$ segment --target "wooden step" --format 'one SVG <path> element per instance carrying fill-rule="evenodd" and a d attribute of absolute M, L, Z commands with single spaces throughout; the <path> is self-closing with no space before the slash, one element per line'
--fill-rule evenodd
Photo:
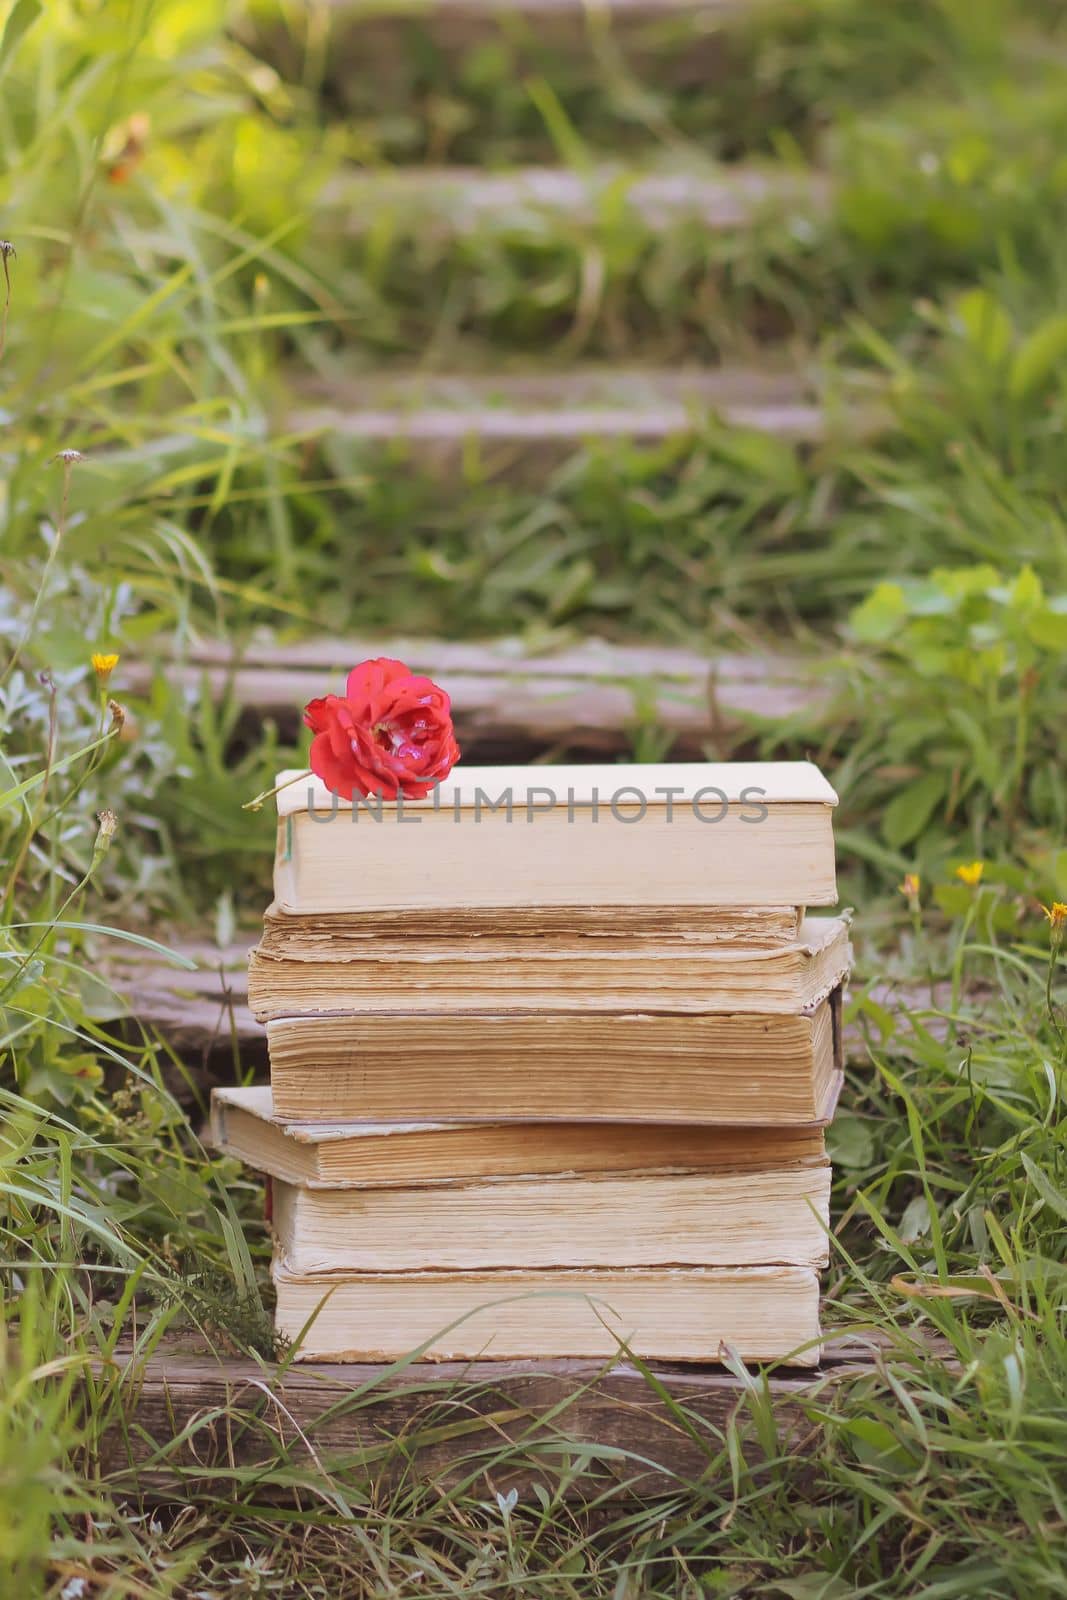
<path fill-rule="evenodd" d="M 582 16 L 587 8 L 587 0 L 327 0 L 328 9 L 334 15 L 358 24 L 377 18 L 409 17 L 429 21 L 465 17 L 493 20 L 521 16 L 536 25 L 547 24 L 557 15 Z M 674 17 L 702 17 L 711 25 L 750 14 L 761 4 L 760 0 L 598 0 L 598 9 L 610 23 L 639 19 L 661 21 Z M 768 0 L 761 0 L 766 10 Z"/>
<path fill-rule="evenodd" d="M 547 51 L 580 51 L 603 72 L 606 45 L 612 48 L 606 65 L 618 68 L 618 52 L 628 64 L 653 63 L 661 83 L 706 84 L 727 67 L 724 34 L 764 15 L 784 12 L 773 0 L 600 0 L 594 7 L 581 0 L 326 0 L 326 4 L 306 8 L 302 26 L 295 15 L 286 25 L 265 17 L 239 19 L 237 34 L 292 82 L 304 79 L 309 54 L 345 99 L 346 82 L 355 72 L 368 75 L 360 88 L 380 91 L 408 83 L 414 67 L 425 66 L 426 47 L 449 58 L 499 39 L 524 63 L 543 62 Z M 413 40 L 420 46 L 414 60 L 408 47 Z M 573 71 L 573 56 L 565 64 Z"/>
<path fill-rule="evenodd" d="M 620 166 L 598 166 L 585 170 L 532 166 L 496 173 L 469 167 L 367 169 L 331 180 L 321 194 L 314 225 L 357 238 L 383 226 L 417 229 L 419 236 L 456 236 L 480 230 L 498 234 L 535 231 L 543 235 L 546 226 L 638 226 L 654 232 L 692 223 L 716 232 L 748 228 L 767 218 L 780 228 L 795 216 L 799 225 L 826 212 L 830 192 L 828 181 L 818 174 L 773 167 L 725 166 L 707 170 L 640 172 Z"/>
<path fill-rule="evenodd" d="M 294 1490 L 293 1473 L 312 1473 L 319 1493 L 328 1492 L 330 1470 L 386 1487 L 411 1477 L 443 1487 L 467 1486 L 482 1497 L 564 1478 L 570 1499 L 608 1490 L 633 1496 L 670 1493 L 701 1478 L 722 1453 L 722 1434 L 736 1422 L 753 1463 L 763 1458 L 753 1439 L 753 1415 L 766 1397 L 774 1411 L 778 1454 L 800 1456 L 818 1436 L 806 1407 L 831 1403 L 836 1390 L 856 1382 L 885 1384 L 888 1375 L 949 1353 L 943 1341 L 887 1348 L 884 1339 L 842 1334 L 828 1337 L 820 1368 L 799 1373 L 783 1367 L 749 1385 L 723 1367 L 651 1367 L 653 1381 L 627 1361 L 608 1366 L 587 1361 L 411 1363 L 399 1370 L 365 1365 L 312 1364 L 289 1367 L 211 1353 L 203 1341 L 164 1344 L 144 1361 L 125 1352 L 97 1368 L 96 1381 L 121 1397 L 124 1423 L 106 1432 L 100 1453 L 100 1473 L 134 1482 L 140 1493 L 165 1495 L 233 1468 L 260 1470 L 257 1492 L 269 1499 Z"/>
<path fill-rule="evenodd" d="M 222 949 L 205 939 L 186 939 L 170 945 L 182 962 L 180 966 L 145 947 L 107 940 L 98 947 L 99 970 L 114 990 L 113 1020 L 125 1021 L 128 1035 L 139 1038 L 142 1028 L 157 1033 L 183 1061 L 197 1067 L 221 1066 L 236 1050 L 246 1067 L 266 1066 L 265 1031 L 248 1009 L 247 963 L 255 937 L 250 935 Z M 264 904 L 269 898 L 269 841 L 264 868 Z M 110 1009 L 102 996 L 94 1007 L 98 1016 Z"/>
<path fill-rule="evenodd" d="M 256 719 L 272 718 L 289 735 L 297 730 L 303 705 L 314 696 L 340 689 L 344 673 L 359 660 L 382 655 L 401 660 L 444 685 L 451 696 L 458 737 L 467 754 L 550 750 L 554 745 L 590 753 L 617 753 L 632 749 L 637 730 L 652 727 L 674 755 L 700 757 L 732 749 L 741 731 L 767 721 L 816 716 L 828 701 L 815 663 L 783 655 L 698 652 L 664 647 L 615 645 L 596 639 L 548 654 L 532 654 L 515 638 L 468 645 L 443 641 L 354 637 L 346 640 L 317 639 L 281 645 L 271 638 L 250 641 L 238 655 L 230 645 L 203 641 L 163 666 L 171 686 L 198 686 L 205 678 L 217 697 L 229 692 Z M 155 669 L 150 662 L 126 663 L 116 692 L 147 693 Z"/>
<path fill-rule="evenodd" d="M 789 442 L 816 445 L 837 437 L 860 440 L 881 430 L 885 423 L 884 408 L 861 392 L 820 395 L 815 384 L 800 374 L 770 370 L 722 368 L 663 372 L 593 368 L 562 373 L 344 378 L 302 386 L 305 403 L 290 410 L 282 426 L 296 437 L 323 436 L 356 447 L 395 446 L 430 470 L 457 471 L 476 449 L 485 474 L 533 478 L 551 462 L 578 450 L 585 442 L 625 440 L 650 447 L 674 440 L 695 440 L 725 426 L 760 431 Z"/>

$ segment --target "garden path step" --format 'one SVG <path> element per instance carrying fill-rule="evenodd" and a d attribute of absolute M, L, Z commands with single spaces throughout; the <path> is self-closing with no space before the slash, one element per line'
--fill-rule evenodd
<path fill-rule="evenodd" d="M 627 440 L 646 445 L 696 437 L 722 426 L 753 429 L 790 442 L 817 445 L 834 437 L 863 438 L 880 431 L 886 422 L 883 408 L 868 394 L 820 396 L 817 383 L 801 374 L 758 368 L 697 368 L 662 371 L 592 367 L 557 373 L 503 373 L 496 375 L 385 375 L 290 386 L 305 397 L 285 418 L 285 431 L 298 435 L 324 435 L 358 446 L 398 445 L 429 464 L 458 466 L 473 443 L 488 457 L 484 468 L 520 476 L 591 441 Z"/>
<path fill-rule="evenodd" d="M 606 220 L 656 231 L 691 222 L 716 231 L 739 230 L 767 218 L 780 225 L 792 215 L 802 222 L 824 213 L 830 194 L 829 180 L 818 174 L 781 167 L 723 166 L 709 172 L 679 171 L 644 172 L 620 166 L 597 166 L 585 171 L 549 166 L 528 166 L 497 173 L 471 167 L 363 169 L 334 179 L 324 188 L 315 220 L 318 227 L 335 217 L 338 230 L 356 237 L 367 232 L 388 216 L 398 224 L 415 222 L 434 235 L 459 235 L 477 229 L 503 233 L 521 226 L 544 229 L 546 222 L 581 224 Z"/>
<path fill-rule="evenodd" d="M 588 9 L 587 0 L 327 0 L 327 7 L 332 13 L 360 22 L 375 17 L 411 16 L 423 20 L 463 17 L 506 18 L 519 15 L 546 23 L 555 15 L 574 15 L 582 17 Z M 761 8 L 768 9 L 768 0 L 598 0 L 598 8 L 609 21 L 643 18 L 662 19 L 672 16 L 700 15 L 712 21 L 731 20 Z"/>
<path fill-rule="evenodd" d="M 327 1493 L 330 1469 L 363 1475 L 385 1488 L 411 1476 L 445 1487 L 465 1482 L 490 1496 L 557 1478 L 568 1457 L 574 1469 L 564 1492 L 572 1499 L 607 1490 L 632 1496 L 674 1492 L 700 1478 L 722 1449 L 722 1434 L 736 1418 L 753 1451 L 751 1409 L 767 1395 L 773 1404 L 780 1453 L 803 1456 L 815 1435 L 805 1405 L 832 1403 L 835 1391 L 854 1383 L 885 1385 L 888 1374 L 950 1357 L 945 1341 L 908 1342 L 840 1331 L 827 1337 L 821 1366 L 813 1371 L 779 1368 L 753 1387 L 720 1366 L 670 1367 L 652 1363 L 655 1385 L 634 1365 L 576 1361 L 413 1362 L 400 1370 L 365 1364 L 281 1365 L 213 1354 L 203 1340 L 167 1341 L 145 1360 L 121 1349 L 111 1363 L 98 1363 L 94 1383 L 122 1395 L 125 1426 L 114 1425 L 102 1439 L 100 1473 L 135 1480 L 139 1493 L 166 1495 L 219 1472 L 262 1470 L 266 1494 L 278 1496 L 267 1476 L 273 1466 L 288 1470 L 288 1493 L 295 1493 L 292 1472 L 313 1473 L 317 1493 Z"/>
<path fill-rule="evenodd" d="M 724 67 L 723 33 L 776 10 L 773 0 L 602 0 L 594 7 L 581 0 L 329 0 L 308 17 L 305 30 L 262 23 L 242 29 L 255 40 L 255 48 L 291 80 L 300 79 L 308 54 L 342 87 L 346 70 L 370 70 L 405 83 L 413 65 L 400 45 L 412 33 L 439 52 L 461 52 L 498 39 L 535 55 L 564 45 L 583 48 L 596 59 L 612 44 L 629 58 L 655 62 L 661 73 L 687 82 L 704 81 L 707 70 Z"/>
<path fill-rule="evenodd" d="M 289 734 L 296 730 L 302 706 L 332 682 L 339 689 L 343 674 L 358 660 L 384 654 L 448 685 L 459 740 L 464 750 L 482 753 L 563 745 L 589 753 L 617 753 L 632 749 L 636 731 L 649 727 L 668 740 L 671 755 L 702 757 L 735 741 L 739 731 L 755 721 L 817 714 L 828 698 L 817 664 L 783 654 L 704 653 L 668 647 L 615 645 L 597 639 L 546 654 L 534 654 L 517 639 L 465 644 L 433 640 L 353 638 L 284 643 L 268 638 L 248 643 L 238 655 L 229 643 L 201 642 L 165 664 L 169 684 L 197 687 L 205 678 L 215 695 L 232 694 L 238 705 L 256 719 L 272 718 Z M 122 686 L 129 693 L 147 693 L 155 670 L 150 662 L 124 663 Z"/>

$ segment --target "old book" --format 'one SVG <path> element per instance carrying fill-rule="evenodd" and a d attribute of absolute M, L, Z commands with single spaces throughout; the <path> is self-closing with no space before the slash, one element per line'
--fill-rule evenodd
<path fill-rule="evenodd" d="M 823 1119 L 836 1096 L 836 1077 L 840 1069 L 839 989 L 827 1001 L 796 1015 L 560 1012 L 533 1014 L 405 1012 L 275 1019 L 267 1024 L 275 1114 L 295 1121 L 590 1120 L 762 1125 L 813 1123 Z"/>
<path fill-rule="evenodd" d="M 313 1189 L 273 1180 L 273 1223 L 280 1265 L 292 1274 L 559 1267 L 734 1266 L 774 1264 L 826 1265 L 830 1169 L 825 1158 L 785 1168 L 503 1180 L 439 1188 Z"/>
<path fill-rule="evenodd" d="M 832 814 L 837 795 L 816 767 L 802 762 L 458 769 L 422 801 L 338 801 L 317 779 L 282 772 L 274 884 L 276 904 L 283 913 L 393 912 L 400 918 L 432 909 L 485 910 L 516 907 L 599 908 L 609 926 L 613 907 L 822 906 L 836 902 Z"/>
<path fill-rule="evenodd" d="M 747 1361 L 789 1358 L 796 1365 L 815 1366 L 819 1355 L 819 1284 L 814 1269 L 794 1266 L 725 1268 L 533 1269 L 482 1272 L 390 1273 L 316 1277 L 294 1275 L 274 1266 L 277 1332 L 298 1344 L 295 1360 L 392 1361 L 413 1352 L 424 1359 L 612 1359 L 624 1346 L 645 1359 L 686 1362 L 715 1362 L 727 1346 Z"/>
<path fill-rule="evenodd" d="M 274 1177 L 313 1188 L 441 1185 L 483 1178 L 705 1168 L 734 1174 L 822 1161 L 825 1139 L 819 1128 L 750 1128 L 739 1139 L 735 1131 L 711 1127 L 570 1122 L 536 1123 L 296 1123 L 276 1116 L 269 1086 L 214 1088 L 211 1105 L 211 1140 L 215 1147 Z"/>
<path fill-rule="evenodd" d="M 264 915 L 264 933 L 272 954 L 297 957 L 306 950 L 321 950 L 327 943 L 402 937 L 473 940 L 486 936 L 561 936 L 612 941 L 637 936 L 647 943 L 659 940 L 724 944 L 739 942 L 754 948 L 796 942 L 803 910 L 793 906 L 686 906 L 683 912 L 671 905 L 613 906 L 608 914 L 599 906 L 557 906 L 429 907 L 413 912 L 353 908 L 346 912 L 319 913 L 285 912 L 273 901 Z"/>
<path fill-rule="evenodd" d="M 452 938 L 304 939 L 296 948 L 271 925 L 249 960 L 249 1004 L 258 1020 L 349 1012 L 472 1010 L 545 1011 L 591 1010 L 608 1011 L 657 1010 L 703 1013 L 755 1010 L 766 1013 L 795 1012 L 811 1007 L 842 982 L 852 962 L 847 918 L 807 918 L 793 944 L 751 948 L 734 944 L 573 936 Z"/>

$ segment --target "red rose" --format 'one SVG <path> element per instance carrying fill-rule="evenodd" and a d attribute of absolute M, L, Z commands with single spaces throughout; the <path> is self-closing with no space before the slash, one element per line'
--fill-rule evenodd
<path fill-rule="evenodd" d="M 308 702 L 303 719 L 313 733 L 309 758 L 311 768 L 331 791 L 350 801 L 356 795 L 381 794 L 392 800 L 400 793 L 407 799 L 423 798 L 452 769 L 460 754 L 454 735 L 448 695 L 427 677 L 415 675 L 400 661 L 380 658 L 364 662 L 349 673 L 345 696 L 328 695 Z"/>

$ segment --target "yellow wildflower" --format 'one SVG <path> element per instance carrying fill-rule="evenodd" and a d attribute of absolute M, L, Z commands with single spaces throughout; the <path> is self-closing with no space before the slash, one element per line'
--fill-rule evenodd
<path fill-rule="evenodd" d="M 110 653 L 94 652 L 91 657 L 92 668 L 98 680 L 103 684 L 108 679 L 120 660 L 119 653 Z"/>
<path fill-rule="evenodd" d="M 1050 907 L 1042 905 L 1041 909 L 1052 929 L 1058 931 L 1062 930 L 1067 922 L 1067 903 L 1054 900 Z"/>
<path fill-rule="evenodd" d="M 969 887 L 976 887 L 981 881 L 984 870 L 984 862 L 978 860 L 970 863 L 961 865 L 956 868 L 956 877 Z"/>
<path fill-rule="evenodd" d="M 905 874 L 904 878 L 898 886 L 898 891 L 910 901 L 918 901 L 921 885 L 921 878 L 919 874 L 910 872 Z"/>

